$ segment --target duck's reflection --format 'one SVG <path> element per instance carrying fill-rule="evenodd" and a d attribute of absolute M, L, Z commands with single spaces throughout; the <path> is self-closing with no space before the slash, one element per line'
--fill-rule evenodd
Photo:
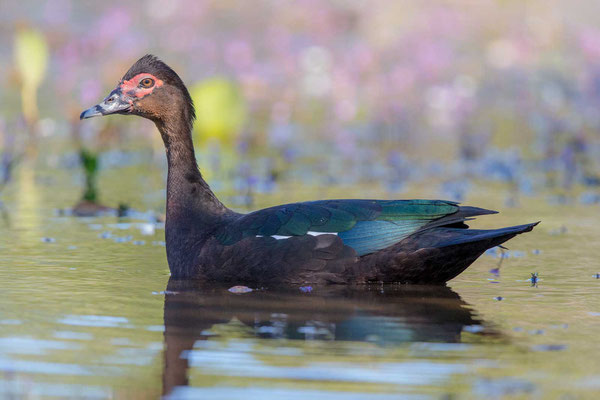
<path fill-rule="evenodd" d="M 187 385 L 188 359 L 181 356 L 184 351 L 191 350 L 196 340 L 206 340 L 211 334 L 209 330 L 215 325 L 230 322 L 234 317 L 249 327 L 256 337 L 264 339 L 275 338 L 306 340 L 368 341 L 387 345 L 408 342 L 459 342 L 464 326 L 480 326 L 482 321 L 475 319 L 472 311 L 459 295 L 446 287 L 412 286 L 404 285 L 347 287 L 343 286 L 317 287 L 307 294 L 298 288 L 292 288 L 236 294 L 229 292 L 226 287 L 202 285 L 194 282 L 169 280 L 165 297 L 164 319 L 165 329 L 164 338 L 165 344 L 163 381 L 163 393 L 168 394 L 176 386 Z"/>

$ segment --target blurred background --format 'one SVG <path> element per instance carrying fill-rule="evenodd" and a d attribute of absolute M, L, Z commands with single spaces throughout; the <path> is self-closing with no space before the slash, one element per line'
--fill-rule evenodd
<path fill-rule="evenodd" d="M 463 201 L 479 184 L 500 183 L 498 195 L 507 207 L 519 204 L 519 195 L 544 194 L 550 202 L 599 202 L 600 60 L 600 3 L 574 0 L 567 6 L 558 1 L 315 1 L 218 1 L 80 2 L 68 0 L 2 1 L 0 7 L 0 136 L 2 182 L 8 184 L 15 169 L 26 160 L 35 160 L 36 167 L 71 170 L 73 190 L 81 185 L 82 199 L 97 202 L 107 173 L 112 168 L 138 166 L 142 176 L 154 168 L 164 175 L 165 165 L 161 140 L 151 122 L 117 117 L 79 122 L 79 113 L 106 96 L 133 62 L 148 52 L 159 56 L 179 73 L 192 92 L 197 109 L 195 139 L 200 165 L 209 182 L 230 206 L 251 206 L 257 193 L 278 191 L 285 187 L 340 187 L 365 184 L 356 195 L 369 198 L 374 191 L 388 197 L 400 197 L 412 188 L 423 195 Z M 114 207 L 117 203 L 140 204 L 140 197 L 121 188 L 102 200 Z M 139 178 L 135 172 L 128 191 L 140 192 Z"/>
<path fill-rule="evenodd" d="M 289 390 L 297 398 L 367 398 L 362 393 L 419 398 L 596 398 L 600 385 L 598 334 L 600 327 L 597 212 L 600 198 L 600 1 L 519 0 L 427 1 L 389 0 L 179 0 L 152 1 L 0 0 L 0 293 L 0 398 L 159 398 L 167 371 L 167 301 L 169 273 L 165 256 L 164 225 L 166 166 L 163 144 L 152 122 L 119 116 L 79 121 L 80 112 L 103 99 L 138 58 L 152 52 L 176 70 L 190 89 L 198 111 L 194 137 L 199 166 L 210 185 L 227 206 L 241 212 L 289 202 L 330 198 L 441 198 L 502 211 L 500 215 L 472 222 L 474 227 L 499 227 L 543 220 L 535 231 L 509 242 L 510 251 L 491 249 L 454 281 L 443 297 L 425 301 L 430 309 L 392 301 L 394 294 L 380 298 L 395 313 L 376 312 L 372 301 L 325 302 L 338 316 L 353 310 L 352 330 L 365 333 L 378 326 L 404 341 L 380 346 L 371 337 L 342 344 L 330 341 L 336 325 L 322 319 L 324 306 L 298 301 L 294 312 L 275 299 L 270 316 L 274 333 L 306 308 L 311 320 L 274 341 L 256 339 L 251 328 L 226 315 L 190 353 L 174 351 L 174 359 L 191 359 L 189 370 L 179 371 L 197 390 L 187 398 L 217 398 L 214 391 L 242 388 L 245 398 L 288 398 L 276 388 Z M 430 340 L 444 342 L 445 317 L 452 324 L 450 343 L 423 343 Z M 201 309 L 211 302 L 200 296 L 192 306 Z M 191 318 L 185 312 L 178 323 L 188 327 Z M 502 334 L 487 335 L 489 325 Z"/>

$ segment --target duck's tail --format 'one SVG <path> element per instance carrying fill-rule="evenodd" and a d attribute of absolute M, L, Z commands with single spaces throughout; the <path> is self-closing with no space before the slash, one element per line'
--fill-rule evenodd
<path fill-rule="evenodd" d="M 490 230 L 467 229 L 441 226 L 418 233 L 406 239 L 397 245 L 400 251 L 397 260 L 386 266 L 379 266 L 375 280 L 392 281 L 411 283 L 443 284 L 461 273 L 488 249 L 500 245 L 519 234 L 531 231 L 539 222 Z"/>
<path fill-rule="evenodd" d="M 436 228 L 437 232 L 435 235 L 437 239 L 436 247 L 442 247 L 466 244 L 479 243 L 486 246 L 484 251 L 488 249 L 499 245 L 519 234 L 531 231 L 539 222 L 490 230 L 466 229 L 460 229 L 444 227 Z"/>

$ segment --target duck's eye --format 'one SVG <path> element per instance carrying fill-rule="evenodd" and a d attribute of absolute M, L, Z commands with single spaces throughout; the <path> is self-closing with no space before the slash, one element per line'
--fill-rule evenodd
<path fill-rule="evenodd" d="M 154 84 L 154 80 L 150 78 L 145 78 L 140 81 L 140 86 L 145 88 L 149 88 L 153 86 Z"/>

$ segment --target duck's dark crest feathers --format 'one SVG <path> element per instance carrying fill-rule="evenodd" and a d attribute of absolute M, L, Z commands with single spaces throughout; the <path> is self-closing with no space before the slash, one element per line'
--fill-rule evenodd
<path fill-rule="evenodd" d="M 176 72 L 165 63 L 157 57 L 151 54 L 147 54 L 134 63 L 122 78 L 122 80 L 130 80 L 135 76 L 142 73 L 149 73 L 164 81 L 166 83 L 176 87 L 181 90 L 188 109 L 188 116 L 192 122 L 195 120 L 196 116 L 193 102 L 188 90 L 182 80 Z"/>

